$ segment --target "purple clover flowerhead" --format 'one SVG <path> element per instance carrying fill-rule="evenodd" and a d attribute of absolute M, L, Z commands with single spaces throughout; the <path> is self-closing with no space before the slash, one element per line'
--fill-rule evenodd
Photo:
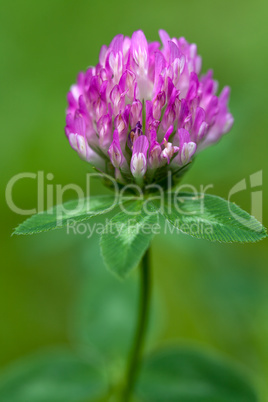
<path fill-rule="evenodd" d="M 169 170 L 175 176 L 191 162 L 198 151 L 216 142 L 232 128 L 233 118 L 228 109 L 230 89 L 226 86 L 217 97 L 217 84 L 210 69 L 205 76 L 200 76 L 201 58 L 197 53 L 196 44 L 190 44 L 183 38 L 172 38 L 163 30 L 159 31 L 161 42 L 148 42 L 143 32 L 139 30 L 133 33 L 131 38 L 118 35 L 114 38 L 109 46 L 103 46 L 100 51 L 99 62 L 95 67 L 91 67 L 85 72 L 79 73 L 76 84 L 72 86 L 67 96 L 68 104 L 65 132 L 72 148 L 84 159 L 100 171 L 113 176 L 122 183 L 140 182 L 142 178 L 144 183 L 162 181 Z"/>

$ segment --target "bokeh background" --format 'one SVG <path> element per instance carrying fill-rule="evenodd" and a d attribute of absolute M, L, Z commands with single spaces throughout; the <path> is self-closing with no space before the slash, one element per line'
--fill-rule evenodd
<path fill-rule="evenodd" d="M 142 29 L 149 40 L 158 40 L 158 28 L 166 29 L 171 36 L 185 36 L 188 41 L 197 43 L 199 51 L 203 58 L 203 72 L 212 67 L 221 87 L 227 84 L 232 88 L 230 108 L 235 118 L 235 124 L 231 132 L 217 145 L 202 152 L 183 181 L 196 186 L 213 184 L 214 188 L 209 191 L 225 198 L 236 183 L 245 178 L 249 187 L 232 199 L 249 212 L 251 208 L 251 194 L 249 176 L 259 170 L 263 173 L 263 205 L 263 224 L 268 227 L 267 96 L 267 68 L 268 4 L 261 0 L 252 2 L 239 0 L 211 1 L 122 1 L 48 0 L 37 2 L 33 0 L 0 2 L 0 70 L 1 92 L 0 98 L 1 130 L 1 234 L 0 327 L 0 370 L 21 357 L 40 349 L 60 345 L 87 344 L 89 331 L 98 341 L 99 316 L 119 326 L 122 304 L 116 299 L 108 312 L 109 293 L 102 289 L 103 283 L 117 280 L 109 279 L 99 255 L 98 239 L 87 239 L 82 236 L 67 236 L 63 230 L 30 237 L 11 237 L 12 229 L 25 218 L 10 211 L 6 204 L 4 191 L 8 181 L 17 173 L 43 171 L 54 175 L 54 179 L 45 185 L 76 183 L 84 189 L 87 167 L 70 148 L 63 132 L 67 90 L 75 80 L 77 72 L 95 64 L 102 44 L 108 44 L 116 33 L 131 35 L 134 30 Z M 156 307 L 154 315 L 158 343 L 174 340 L 195 342 L 230 358 L 247 370 L 257 388 L 262 402 L 268 401 L 268 264 L 267 241 L 248 245 L 213 244 L 181 235 L 169 236 L 157 236 L 152 244 Z M 34 208 L 36 204 L 36 181 L 25 179 L 14 186 L 14 201 L 22 208 Z M 96 194 L 107 191 L 96 182 L 93 189 Z M 114 284 L 118 293 L 124 292 L 124 284 Z M 136 289 L 126 294 L 136 297 Z M 104 337 L 104 347 L 110 348 Z M 65 198 L 73 198 L 71 191 Z"/>

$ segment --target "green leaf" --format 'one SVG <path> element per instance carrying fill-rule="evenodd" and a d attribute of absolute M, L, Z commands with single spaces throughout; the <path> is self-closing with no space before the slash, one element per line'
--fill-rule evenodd
<path fill-rule="evenodd" d="M 84 359 L 65 351 L 41 354 L 15 363 L 0 376 L 0 400 L 4 402 L 75 402 L 96 401 L 107 392 L 107 387 L 106 380 L 100 370 Z"/>
<path fill-rule="evenodd" d="M 153 202 L 155 206 L 171 225 L 165 228 L 171 231 L 177 228 L 182 232 L 198 238 L 205 239 L 212 241 L 229 242 L 255 242 L 267 237 L 265 228 L 253 217 L 233 203 L 216 196 L 203 194 L 181 193 L 170 193 L 165 196 L 165 200 L 162 206 L 155 199 Z"/>
<path fill-rule="evenodd" d="M 149 213 L 146 213 L 143 208 L 143 203 L 140 201 L 132 201 L 129 204 L 127 213 L 123 211 L 114 216 L 107 225 L 102 235 L 100 243 L 102 254 L 104 261 L 108 268 L 111 271 L 121 278 L 125 278 L 130 271 L 137 266 L 146 250 L 149 246 L 154 234 L 154 226 L 151 226 L 158 223 L 158 217 L 153 204 L 148 203 L 147 208 Z"/>
<path fill-rule="evenodd" d="M 97 215 L 102 214 L 107 212 L 115 207 L 115 197 L 110 195 L 104 196 L 93 196 L 89 198 L 81 198 L 78 205 L 78 200 L 73 200 L 60 205 L 58 205 L 49 210 L 32 216 L 26 220 L 15 229 L 13 234 L 22 235 L 34 234 L 38 233 L 62 228 L 67 226 L 68 221 L 74 223 L 87 220 Z"/>
<path fill-rule="evenodd" d="M 256 402 L 257 398 L 247 379 L 221 359 L 215 357 L 193 349 L 185 349 L 177 347 L 170 348 L 156 352 L 145 360 L 143 364 L 136 388 L 136 395 L 144 402 L 240 402 Z"/>
<path fill-rule="evenodd" d="M 122 365 L 125 369 L 125 364 L 124 359 L 130 348 L 135 327 L 135 318 L 137 314 L 136 308 L 138 293 L 138 287 L 137 278 L 132 276 L 128 278 L 124 282 L 120 281 L 113 275 L 108 272 L 100 256 L 96 255 L 99 251 L 99 247 L 92 238 L 88 245 L 89 249 L 87 255 L 87 264 L 91 267 L 79 290 L 77 300 L 73 309 L 71 319 L 71 334 L 76 343 L 84 345 L 90 350 L 98 351 L 108 365 L 113 366 L 117 364 Z"/>
<path fill-rule="evenodd" d="M 138 311 L 139 285 L 139 275 L 130 275 L 124 282 L 119 280 L 108 272 L 100 254 L 98 235 L 91 237 L 85 248 L 79 251 L 79 258 L 82 259 L 81 264 L 86 275 L 84 274 L 70 318 L 70 322 L 71 338 L 74 343 L 80 345 L 87 350 L 93 350 L 99 354 L 104 362 L 106 367 L 110 374 L 111 382 L 115 384 L 122 379 L 126 365 L 125 361 L 127 357 L 133 341 Z M 149 345 L 156 342 L 159 338 L 162 327 L 161 312 L 162 314 L 160 295 L 158 291 L 154 288 L 151 303 L 151 310 L 149 324 L 146 337 Z"/>

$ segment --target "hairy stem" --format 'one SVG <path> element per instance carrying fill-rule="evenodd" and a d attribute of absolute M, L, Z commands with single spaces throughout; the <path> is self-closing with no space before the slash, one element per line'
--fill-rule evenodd
<path fill-rule="evenodd" d="M 136 380 L 139 368 L 143 349 L 145 334 L 147 327 L 149 315 L 150 289 L 151 285 L 150 280 L 150 249 L 148 248 L 143 257 L 140 268 L 141 284 L 140 293 L 139 308 L 139 312 L 136 332 L 133 344 L 129 358 L 128 363 L 125 385 L 123 391 L 122 402 L 129 402 Z"/>

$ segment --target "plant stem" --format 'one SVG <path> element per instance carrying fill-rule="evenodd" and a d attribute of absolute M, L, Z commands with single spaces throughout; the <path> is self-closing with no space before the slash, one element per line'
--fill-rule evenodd
<path fill-rule="evenodd" d="M 140 268 L 141 282 L 138 319 L 136 332 L 133 344 L 129 358 L 128 363 L 126 378 L 122 396 L 122 402 L 127 402 L 130 400 L 131 394 L 135 385 L 136 380 L 139 368 L 143 349 L 145 334 L 147 327 L 149 315 L 150 290 L 151 286 L 150 279 L 150 248 L 148 248 L 143 257 Z"/>

